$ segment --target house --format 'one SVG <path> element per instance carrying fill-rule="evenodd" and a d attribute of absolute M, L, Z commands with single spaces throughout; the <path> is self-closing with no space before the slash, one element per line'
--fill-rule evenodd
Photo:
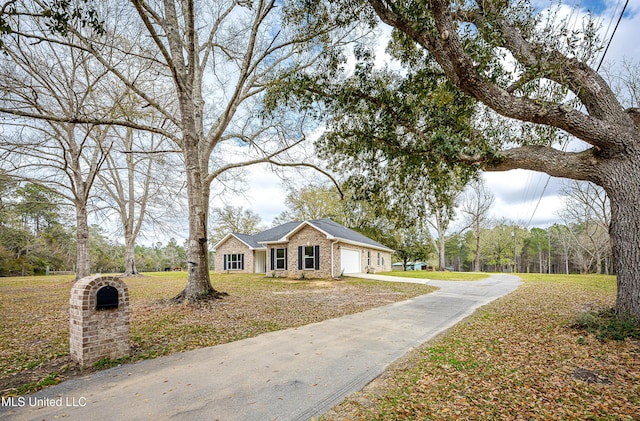
<path fill-rule="evenodd" d="M 214 264 L 216 272 L 252 273 L 266 273 L 282 276 L 300 277 L 304 276 L 318 278 L 336 277 L 344 274 L 366 272 L 378 272 L 391 270 L 391 254 L 393 250 L 365 236 L 328 219 L 318 219 L 306 221 L 286 223 L 256 234 L 248 234 L 232 233 L 228 234 L 214 246 L 215 256 Z"/>

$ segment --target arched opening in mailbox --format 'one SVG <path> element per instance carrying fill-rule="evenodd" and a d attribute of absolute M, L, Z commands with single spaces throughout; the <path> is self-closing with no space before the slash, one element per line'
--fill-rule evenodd
<path fill-rule="evenodd" d="M 118 295 L 118 291 L 115 287 L 107 285 L 102 287 L 97 291 L 96 300 L 96 310 L 102 310 L 118 308 Z"/>

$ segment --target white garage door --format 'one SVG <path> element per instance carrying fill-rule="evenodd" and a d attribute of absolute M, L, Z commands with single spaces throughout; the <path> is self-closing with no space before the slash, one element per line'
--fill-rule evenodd
<path fill-rule="evenodd" d="M 361 264 L 360 251 L 348 249 L 341 248 L 341 272 L 346 274 L 351 273 L 361 273 Z"/>

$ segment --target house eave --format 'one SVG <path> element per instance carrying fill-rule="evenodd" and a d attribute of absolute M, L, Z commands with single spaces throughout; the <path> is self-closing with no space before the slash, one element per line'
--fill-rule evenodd
<path fill-rule="evenodd" d="M 395 250 L 385 247 L 381 247 L 373 245 L 355 241 L 337 237 L 331 237 L 330 240 L 337 241 L 339 242 L 364 248 L 372 249 L 381 251 L 393 253 L 394 251 Z"/>
<path fill-rule="evenodd" d="M 289 240 L 276 240 L 272 241 L 261 241 L 257 243 L 264 245 L 265 246 L 264 248 L 266 249 L 266 245 L 273 244 L 288 244 L 289 242 Z"/>
<path fill-rule="evenodd" d="M 213 252 L 216 252 L 217 248 L 231 237 L 235 238 L 236 239 L 246 246 L 249 250 L 265 250 L 266 248 L 267 247 L 256 248 L 250 245 L 237 236 L 233 233 L 229 233 L 221 240 L 213 246 Z"/>
<path fill-rule="evenodd" d="M 277 243 L 284 243 L 289 242 L 289 238 L 302 229 L 306 226 L 310 226 L 325 235 L 326 235 L 328 239 L 330 236 L 329 234 L 315 226 L 308 221 L 305 220 L 298 225 L 293 229 L 282 237 L 281 239 L 277 241 L 269 242 L 270 244 Z"/>

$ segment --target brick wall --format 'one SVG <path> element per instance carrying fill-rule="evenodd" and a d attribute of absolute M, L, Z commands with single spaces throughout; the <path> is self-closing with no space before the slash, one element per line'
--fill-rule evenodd
<path fill-rule="evenodd" d="M 278 248 L 287 247 L 288 271 L 277 271 L 277 276 L 301 277 L 303 272 L 305 277 L 310 278 L 328 278 L 332 276 L 331 269 L 331 246 L 332 242 L 326 238 L 326 235 L 307 225 L 290 237 L 288 245 L 269 245 L 267 253 L 269 273 L 271 273 L 270 266 L 270 248 Z M 320 254 L 319 258 L 320 262 L 319 269 L 298 269 L 298 246 L 320 246 Z M 337 249 L 337 245 L 334 245 L 334 254 Z M 339 272 L 334 275 L 339 275 Z"/>
<path fill-rule="evenodd" d="M 130 355 L 129 329 L 129 295 L 127 285 L 117 277 L 90 276 L 78 280 L 72 287 L 70 299 L 70 356 L 83 367 L 88 366 L 104 358 L 116 359 Z M 96 310 L 96 297 L 98 290 L 105 286 L 114 287 L 118 292 L 118 307 L 113 309 Z"/>
<path fill-rule="evenodd" d="M 340 250 L 342 247 L 361 251 L 361 268 L 363 272 L 369 266 L 373 272 L 391 271 L 391 253 L 340 242 L 333 241 L 326 238 L 326 235 L 309 226 L 306 226 L 290 237 L 288 244 L 269 244 L 267 248 L 267 272 L 270 276 L 274 271 L 276 276 L 285 276 L 299 278 L 303 273 L 306 278 L 322 278 L 337 277 L 341 275 L 341 257 Z M 315 246 L 320 246 L 320 266 L 318 270 L 298 270 L 298 246 Z M 287 247 L 287 270 L 273 271 L 270 259 L 272 249 L 284 248 Z M 371 254 L 371 265 L 368 264 L 368 250 Z M 381 257 L 378 262 L 378 253 Z M 331 266 L 333 256 L 333 268 Z"/>
<path fill-rule="evenodd" d="M 243 243 L 235 237 L 231 237 L 216 249 L 214 260 L 214 269 L 216 273 L 223 273 L 227 272 L 224 268 L 224 255 L 231 254 L 244 254 L 244 270 L 229 270 L 230 273 L 254 273 L 255 266 L 254 257 L 254 252 L 248 248 L 246 244 Z"/>
<path fill-rule="evenodd" d="M 369 272 L 374 273 L 391 271 L 391 252 L 387 252 L 374 249 L 368 249 L 364 248 L 361 257 L 361 267 L 363 272 Z"/>

